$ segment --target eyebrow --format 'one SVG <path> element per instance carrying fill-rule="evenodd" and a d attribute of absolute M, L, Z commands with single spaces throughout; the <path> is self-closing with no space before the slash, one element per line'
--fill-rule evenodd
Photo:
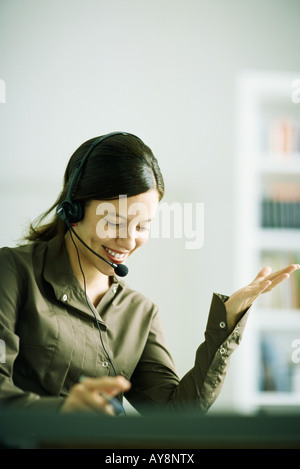
<path fill-rule="evenodd" d="M 118 217 L 116 218 L 121 218 L 125 220 L 127 220 L 127 217 L 119 214 L 120 213 L 110 212 L 108 210 L 108 215 L 112 215 Z M 144 222 L 151 222 L 152 220 L 152 218 L 150 218 L 146 220 L 141 220 Z"/>

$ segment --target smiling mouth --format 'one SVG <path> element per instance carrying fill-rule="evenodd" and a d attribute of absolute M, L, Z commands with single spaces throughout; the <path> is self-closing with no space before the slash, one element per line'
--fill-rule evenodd
<path fill-rule="evenodd" d="M 128 253 L 122 253 L 114 251 L 104 246 L 103 247 L 104 249 L 107 253 L 114 261 L 118 262 L 122 262 L 125 258 L 127 254 Z"/>

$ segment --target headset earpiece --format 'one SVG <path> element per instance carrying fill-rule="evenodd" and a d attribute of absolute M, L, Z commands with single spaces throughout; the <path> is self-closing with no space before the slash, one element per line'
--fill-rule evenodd
<path fill-rule="evenodd" d="M 121 134 L 126 135 L 131 135 L 124 132 L 112 132 L 96 139 L 91 145 L 86 153 L 82 159 L 79 165 L 76 169 L 74 174 L 71 180 L 67 196 L 63 202 L 57 206 L 56 210 L 57 216 L 66 222 L 72 223 L 76 223 L 83 219 L 84 214 L 84 210 L 83 203 L 80 201 L 72 200 L 72 196 L 75 190 L 76 185 L 79 177 L 82 171 L 88 157 L 95 147 L 100 144 L 104 140 L 112 136 Z"/>
<path fill-rule="evenodd" d="M 76 223 L 83 219 L 84 213 L 83 204 L 79 201 L 72 201 L 72 203 L 71 204 L 67 202 L 67 217 L 70 223 Z"/>
<path fill-rule="evenodd" d="M 83 219 L 84 211 L 82 203 L 78 201 L 74 201 L 70 202 L 65 200 L 64 202 L 63 202 L 59 205 L 58 206 L 56 211 L 59 218 L 60 218 L 64 221 L 68 220 L 71 223 L 76 223 Z"/>

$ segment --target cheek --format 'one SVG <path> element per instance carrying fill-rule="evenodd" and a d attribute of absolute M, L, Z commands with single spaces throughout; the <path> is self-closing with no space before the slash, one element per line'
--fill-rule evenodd
<path fill-rule="evenodd" d="M 135 241 L 135 248 L 130 252 L 129 256 L 131 256 L 135 251 L 141 247 L 146 244 L 149 238 L 149 233 L 147 233 L 147 235 L 140 237 L 136 238 Z"/>
<path fill-rule="evenodd" d="M 136 248 L 138 248 L 146 244 L 149 238 L 149 233 L 147 233 L 142 236 L 138 237 L 136 240 Z"/>

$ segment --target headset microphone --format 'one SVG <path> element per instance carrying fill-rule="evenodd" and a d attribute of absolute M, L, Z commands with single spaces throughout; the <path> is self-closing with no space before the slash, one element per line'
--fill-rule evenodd
<path fill-rule="evenodd" d="M 120 277 L 125 277 L 128 273 L 128 267 L 126 265 L 122 264 L 119 264 L 114 267 L 115 274 L 119 276 Z"/>

